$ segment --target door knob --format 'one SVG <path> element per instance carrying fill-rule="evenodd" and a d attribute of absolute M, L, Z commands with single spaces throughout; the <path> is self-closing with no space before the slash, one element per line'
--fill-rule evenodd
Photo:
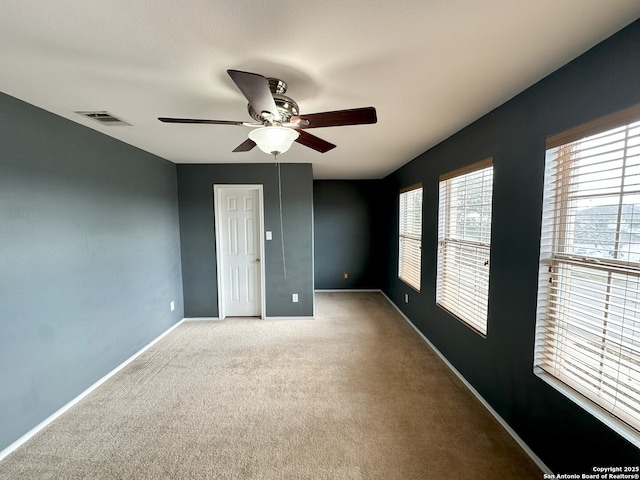
<path fill-rule="evenodd" d="M 259 258 L 255 260 L 255 263 L 258 264 L 260 263 L 260 259 Z"/>

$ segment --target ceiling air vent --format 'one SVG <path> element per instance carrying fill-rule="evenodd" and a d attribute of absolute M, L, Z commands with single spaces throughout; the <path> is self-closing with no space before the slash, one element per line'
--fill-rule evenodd
<path fill-rule="evenodd" d="M 132 125 L 117 117 L 106 111 L 77 111 L 76 113 L 96 121 L 104 125 L 116 126 L 119 125 Z"/>

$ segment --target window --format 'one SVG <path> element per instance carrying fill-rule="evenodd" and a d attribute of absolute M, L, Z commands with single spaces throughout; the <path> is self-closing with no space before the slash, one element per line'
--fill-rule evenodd
<path fill-rule="evenodd" d="M 440 177 L 439 191 L 438 255 L 436 303 L 484 335 L 487 331 L 487 313 L 489 282 L 490 241 L 492 206 L 493 167 L 491 158 Z"/>
<path fill-rule="evenodd" d="M 609 424 L 637 436 L 640 425 L 640 108 L 631 109 L 548 139 L 547 143 L 537 316 L 535 359 L 536 373 Z M 609 415 L 602 415 L 603 409 L 626 423 L 626 427 Z M 587 402 L 574 392 L 579 393 L 594 403 Z"/>
<path fill-rule="evenodd" d="M 399 222 L 399 265 L 398 270 L 400 279 L 418 291 L 420 291 L 421 257 L 422 210 L 422 185 L 418 184 L 402 190 L 400 193 Z"/>

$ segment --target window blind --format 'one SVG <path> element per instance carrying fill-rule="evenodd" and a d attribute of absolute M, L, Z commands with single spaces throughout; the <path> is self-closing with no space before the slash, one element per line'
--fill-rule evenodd
<path fill-rule="evenodd" d="M 406 283 L 420 292 L 421 256 L 422 211 L 422 185 L 417 185 L 404 190 L 400 194 L 399 221 L 399 278 Z"/>
<path fill-rule="evenodd" d="M 487 311 L 488 299 L 493 173 L 492 158 L 463 169 L 455 176 L 448 174 L 441 177 L 439 187 L 438 253 L 436 299 L 438 304 L 483 334 L 487 333 Z"/>
<path fill-rule="evenodd" d="M 551 375 L 638 431 L 640 427 L 640 122 L 636 121 L 559 145 L 553 145 L 547 149 L 536 332 L 535 361 L 536 372 Z"/>

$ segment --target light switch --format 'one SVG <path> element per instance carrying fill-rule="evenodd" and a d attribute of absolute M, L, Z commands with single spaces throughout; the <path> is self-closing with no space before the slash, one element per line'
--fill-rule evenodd
<path fill-rule="evenodd" d="M 271 231 L 267 231 L 265 232 L 266 236 L 266 240 L 272 240 L 272 233 Z"/>

